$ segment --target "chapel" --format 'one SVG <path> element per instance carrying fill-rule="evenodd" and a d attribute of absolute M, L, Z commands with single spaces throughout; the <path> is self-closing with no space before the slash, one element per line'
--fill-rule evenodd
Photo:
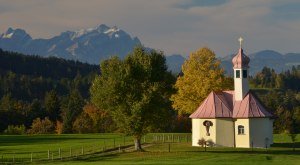
<path fill-rule="evenodd" d="M 233 57 L 232 61 L 234 73 L 234 90 L 230 91 L 212 91 L 196 110 L 196 111 L 189 116 L 192 120 L 192 146 L 201 146 L 198 141 L 201 139 L 212 142 L 214 146 L 221 146 L 234 147 L 249 148 L 253 147 L 262 148 L 270 147 L 273 142 L 273 127 L 274 115 L 267 110 L 262 103 L 258 100 L 256 96 L 249 88 L 248 78 L 249 74 L 249 66 L 250 58 L 243 53 L 242 43 L 243 39 L 240 37 L 240 48 L 237 54 Z"/>

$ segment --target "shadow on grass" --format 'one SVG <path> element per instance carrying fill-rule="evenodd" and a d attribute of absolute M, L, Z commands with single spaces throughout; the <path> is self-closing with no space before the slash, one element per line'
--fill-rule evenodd
<path fill-rule="evenodd" d="M 119 157 L 119 154 L 117 153 L 108 153 L 110 154 L 106 154 L 102 155 L 104 154 L 98 155 L 99 154 L 90 155 L 88 156 L 75 159 L 71 160 L 74 161 L 79 161 L 90 162 L 103 161 L 113 159 Z"/>
<path fill-rule="evenodd" d="M 34 143 L 35 144 L 44 144 L 55 143 L 59 141 L 59 142 L 71 140 L 74 140 L 74 138 L 72 137 L 69 138 L 63 137 L 59 138 L 25 138 L 27 139 L 19 138 L 1 139 L 0 146 L 9 146 L 24 145 L 28 144 L 30 145 Z M 84 140 L 91 139 L 89 138 L 79 138 L 77 139 Z"/>
<path fill-rule="evenodd" d="M 273 147 L 288 148 L 292 148 L 294 144 L 295 149 L 296 148 L 300 148 L 300 142 L 295 142 L 297 143 L 292 144 L 294 143 L 275 143 L 271 146 Z"/>
<path fill-rule="evenodd" d="M 300 156 L 300 150 L 296 148 L 296 149 L 294 152 L 292 148 L 283 148 L 279 149 L 275 148 L 267 149 L 255 149 L 252 151 L 251 149 L 245 150 L 234 149 L 226 150 L 220 150 L 213 148 L 208 148 L 207 151 L 202 150 L 196 151 L 181 151 L 184 152 L 189 152 L 198 153 L 196 152 L 209 153 L 226 154 L 260 154 L 277 155 L 296 155 Z"/>
<path fill-rule="evenodd" d="M 10 146 L 21 145 L 25 145 L 30 144 L 28 145 L 35 144 L 48 144 L 60 142 L 76 140 L 106 140 L 117 139 L 121 139 L 121 137 L 85 137 L 73 135 L 36 135 L 30 136 L 30 135 L 10 136 L 9 136 L 4 135 L 0 136 L 0 146 Z"/>

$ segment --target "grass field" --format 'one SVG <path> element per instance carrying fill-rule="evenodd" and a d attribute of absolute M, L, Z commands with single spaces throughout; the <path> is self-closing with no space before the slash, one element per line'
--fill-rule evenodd
<path fill-rule="evenodd" d="M 31 163 L 31 152 L 33 156 L 33 164 L 198 164 L 205 163 L 206 165 L 215 164 L 270 164 L 274 165 L 278 164 L 282 165 L 289 164 L 300 164 L 300 148 L 294 152 L 291 147 L 291 141 L 287 135 L 274 135 L 274 146 L 270 149 L 254 149 L 254 152 L 250 149 L 218 148 L 208 148 L 208 152 L 204 152 L 202 148 L 191 146 L 190 138 L 188 134 L 150 134 L 146 136 L 145 152 L 134 152 L 130 151 L 120 152 L 118 150 L 111 152 L 102 152 L 104 148 L 109 149 L 124 145 L 124 137 L 120 134 L 89 134 L 85 135 L 54 135 L 32 136 L 0 136 L 0 165 L 3 162 L 24 162 Z M 125 145 L 129 146 L 134 143 L 130 137 L 125 137 Z M 296 147 L 300 147 L 300 134 L 297 140 Z M 61 150 L 62 159 L 59 158 L 59 147 Z M 159 143 L 152 142 L 158 139 L 162 141 Z M 50 153 L 50 160 L 48 160 L 48 149 Z M 85 150 L 82 156 L 82 146 Z M 70 157 L 70 148 L 72 153 L 72 157 Z M 166 142 L 162 144 L 163 138 Z M 169 143 L 170 145 L 170 153 L 169 150 Z M 53 152 L 53 160 L 52 161 L 52 154 Z"/>

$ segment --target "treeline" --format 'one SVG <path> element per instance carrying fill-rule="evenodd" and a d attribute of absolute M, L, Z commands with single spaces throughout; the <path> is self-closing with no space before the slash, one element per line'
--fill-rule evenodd
<path fill-rule="evenodd" d="M 285 133 L 289 130 L 294 130 L 292 131 L 300 133 L 300 66 L 296 67 L 292 67 L 292 69 L 281 73 L 276 73 L 273 69 L 265 67 L 256 75 L 250 78 L 250 85 L 254 88 L 256 93 L 267 108 L 273 112 L 276 116 L 276 119 L 274 123 L 274 133 Z"/>
<path fill-rule="evenodd" d="M 274 88 L 288 90 L 292 90 L 298 92 L 300 91 L 300 65 L 296 66 L 293 66 L 291 70 L 288 70 L 278 74 L 274 71 L 276 70 L 266 67 L 264 67 L 261 72 L 258 73 L 253 77 L 250 80 L 252 87 L 257 88 Z"/>
<path fill-rule="evenodd" d="M 92 82 L 95 78 L 95 76 L 100 74 L 100 70 L 98 65 L 94 65 L 68 60 L 53 57 L 45 58 L 37 56 L 28 56 L 17 53 L 4 51 L 0 50 L 0 133 L 11 134 L 23 134 L 68 133 L 119 132 L 109 113 L 99 109 L 90 103 L 90 94 L 89 90 Z M 162 130 L 170 132 L 190 132 L 190 120 L 186 117 L 178 116 L 173 112 L 168 130 Z"/>
<path fill-rule="evenodd" d="M 2 51 L 0 48 L 0 132 L 6 131 L 7 133 L 16 131 L 23 132 L 27 129 L 31 128 L 33 124 L 42 124 L 37 121 L 42 121 L 43 124 L 49 124 L 48 119 L 52 125 L 47 130 L 54 131 L 54 128 L 61 124 L 65 120 L 69 122 L 73 122 L 74 118 L 83 111 L 83 108 L 89 98 L 89 90 L 91 83 L 94 78 L 100 71 L 99 66 L 68 60 L 53 57 L 47 58 L 43 58 L 36 56 L 27 56 L 12 52 Z M 65 128 L 64 132 L 71 132 L 69 129 Z M 17 125 L 21 127 L 12 127 Z"/>
<path fill-rule="evenodd" d="M 52 57 L 50 58 L 43 58 L 36 56 L 28 56 L 12 52 L 2 51 L 0 48 L 0 133 L 13 134 L 22 134 L 29 133 L 34 134 L 57 133 L 85 133 L 120 132 L 109 112 L 97 108 L 90 101 L 90 87 L 96 76 L 100 74 L 100 70 L 99 66 Z M 294 127 L 296 132 L 300 132 L 300 65 L 282 73 L 277 73 L 273 70 L 269 68 L 264 68 L 260 73 L 250 78 L 250 83 L 251 87 L 260 99 L 263 104 L 277 116 L 274 125 L 274 133 L 283 133 L 289 131 Z M 180 113 L 171 109 L 171 116 L 168 120 L 169 125 L 158 131 L 165 132 L 191 132 L 191 121 L 188 117 L 189 113 Z M 219 83 L 228 86 L 232 86 L 232 79 L 227 77 Z M 176 76 L 168 78 L 172 79 L 169 84 L 175 86 L 175 82 Z M 196 74 L 195 78 L 199 77 L 200 72 Z M 191 91 L 196 90 L 191 87 Z M 203 94 L 204 98 L 208 94 Z M 191 107 L 191 112 L 195 109 Z M 208 61 L 204 60 L 205 64 Z"/>

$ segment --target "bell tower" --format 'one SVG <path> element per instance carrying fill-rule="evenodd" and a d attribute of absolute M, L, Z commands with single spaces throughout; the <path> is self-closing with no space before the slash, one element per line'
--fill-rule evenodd
<path fill-rule="evenodd" d="M 248 79 L 249 71 L 248 73 L 250 59 L 244 53 L 242 47 L 243 38 L 240 37 L 239 39 L 240 45 L 239 51 L 238 53 L 232 60 L 234 72 L 234 90 L 235 100 L 237 101 L 241 101 L 249 91 L 249 86 Z"/>

